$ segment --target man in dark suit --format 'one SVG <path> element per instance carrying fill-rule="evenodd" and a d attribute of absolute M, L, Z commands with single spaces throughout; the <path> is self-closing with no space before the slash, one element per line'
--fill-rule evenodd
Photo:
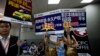
<path fill-rule="evenodd" d="M 0 56 L 17 56 L 18 54 L 18 49 L 20 45 L 19 42 L 18 37 L 12 36 L 10 34 L 11 27 L 11 23 L 9 22 L 0 20 Z M 21 50 L 20 48 L 19 50 Z M 20 54 L 21 54 L 21 53 L 20 52 Z"/>

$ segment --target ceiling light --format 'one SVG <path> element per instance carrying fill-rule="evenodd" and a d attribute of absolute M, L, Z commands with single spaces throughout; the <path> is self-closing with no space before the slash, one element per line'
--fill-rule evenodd
<path fill-rule="evenodd" d="M 81 3 L 90 3 L 94 0 L 82 0 Z"/>
<path fill-rule="evenodd" d="M 48 4 L 59 4 L 60 0 L 48 0 Z"/>

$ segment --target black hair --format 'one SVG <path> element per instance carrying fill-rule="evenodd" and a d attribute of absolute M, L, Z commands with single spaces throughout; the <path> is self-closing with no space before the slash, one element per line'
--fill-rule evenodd
<path fill-rule="evenodd" d="M 64 37 L 67 37 L 67 33 L 64 29 Z"/>
<path fill-rule="evenodd" d="M 39 44 L 41 43 L 43 42 L 39 42 Z"/>
<path fill-rule="evenodd" d="M 36 44 L 33 42 L 31 42 L 31 44 Z"/>
<path fill-rule="evenodd" d="M 28 40 L 23 40 L 26 41 Z"/>
<path fill-rule="evenodd" d="M 0 25 L 2 23 L 6 23 L 10 25 L 11 28 L 11 23 L 7 21 L 4 21 L 0 20 Z"/>

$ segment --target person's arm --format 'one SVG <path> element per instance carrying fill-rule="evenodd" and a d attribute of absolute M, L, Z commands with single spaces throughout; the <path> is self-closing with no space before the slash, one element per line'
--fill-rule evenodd
<path fill-rule="evenodd" d="M 74 39 L 74 45 L 73 43 L 72 47 L 77 47 L 78 45 L 78 43 L 74 36 L 72 34 L 73 41 Z"/>
<path fill-rule="evenodd" d="M 40 52 L 44 51 L 44 46 L 42 46 L 42 50 Z"/>
<path fill-rule="evenodd" d="M 17 40 L 17 46 L 21 47 L 20 46 L 22 45 L 22 41 L 21 40 Z"/>
<path fill-rule="evenodd" d="M 47 45 L 48 45 L 48 37 L 45 37 L 44 35 L 44 44 Z"/>
<path fill-rule="evenodd" d="M 19 47 L 20 51 L 20 56 L 23 52 L 23 48 L 21 47 L 22 43 L 22 41 L 20 40 L 17 41 L 17 46 Z"/>
<path fill-rule="evenodd" d="M 63 38 L 66 43 L 67 41 L 67 40 L 65 36 Z"/>
<path fill-rule="evenodd" d="M 71 44 L 71 38 L 69 34 L 68 33 L 67 38 L 68 45 Z"/>
<path fill-rule="evenodd" d="M 38 50 L 38 47 L 36 45 L 35 47 L 35 52 L 39 51 Z"/>
<path fill-rule="evenodd" d="M 47 45 L 48 45 L 48 35 L 46 31 L 46 34 L 44 36 L 44 44 Z"/>

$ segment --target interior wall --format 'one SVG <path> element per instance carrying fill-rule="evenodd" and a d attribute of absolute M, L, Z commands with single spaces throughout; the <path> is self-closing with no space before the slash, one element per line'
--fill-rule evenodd
<path fill-rule="evenodd" d="M 22 30 L 20 39 L 23 40 L 25 40 L 26 39 L 29 43 L 33 41 L 34 42 L 37 44 L 43 40 L 43 36 L 41 35 L 37 36 L 39 35 L 35 35 L 35 30 L 34 32 L 35 29 L 26 28 L 22 28 L 24 29 Z"/>
<path fill-rule="evenodd" d="M 6 2 L 6 0 L 0 0 L 0 20 L 4 18 L 1 17 L 3 17 L 5 8 Z"/>
<path fill-rule="evenodd" d="M 27 40 L 29 43 L 34 42 L 37 44 L 43 40 L 43 35 L 38 35 L 40 36 L 36 35 L 35 36 L 35 32 L 34 29 L 35 31 L 34 27 L 33 29 L 28 28 L 30 27 L 21 27 L 21 25 L 16 23 L 12 23 L 11 35 L 17 36 L 22 40 Z"/>
<path fill-rule="evenodd" d="M 99 24 L 100 20 L 100 3 L 98 4 L 91 4 L 84 7 L 85 9 L 86 7 L 87 19 L 87 28 L 89 36 L 89 39 L 92 51 L 92 56 L 96 56 L 100 55 L 99 53 L 100 49 L 99 43 L 100 45 L 99 40 L 100 42 L 100 22 Z"/>

